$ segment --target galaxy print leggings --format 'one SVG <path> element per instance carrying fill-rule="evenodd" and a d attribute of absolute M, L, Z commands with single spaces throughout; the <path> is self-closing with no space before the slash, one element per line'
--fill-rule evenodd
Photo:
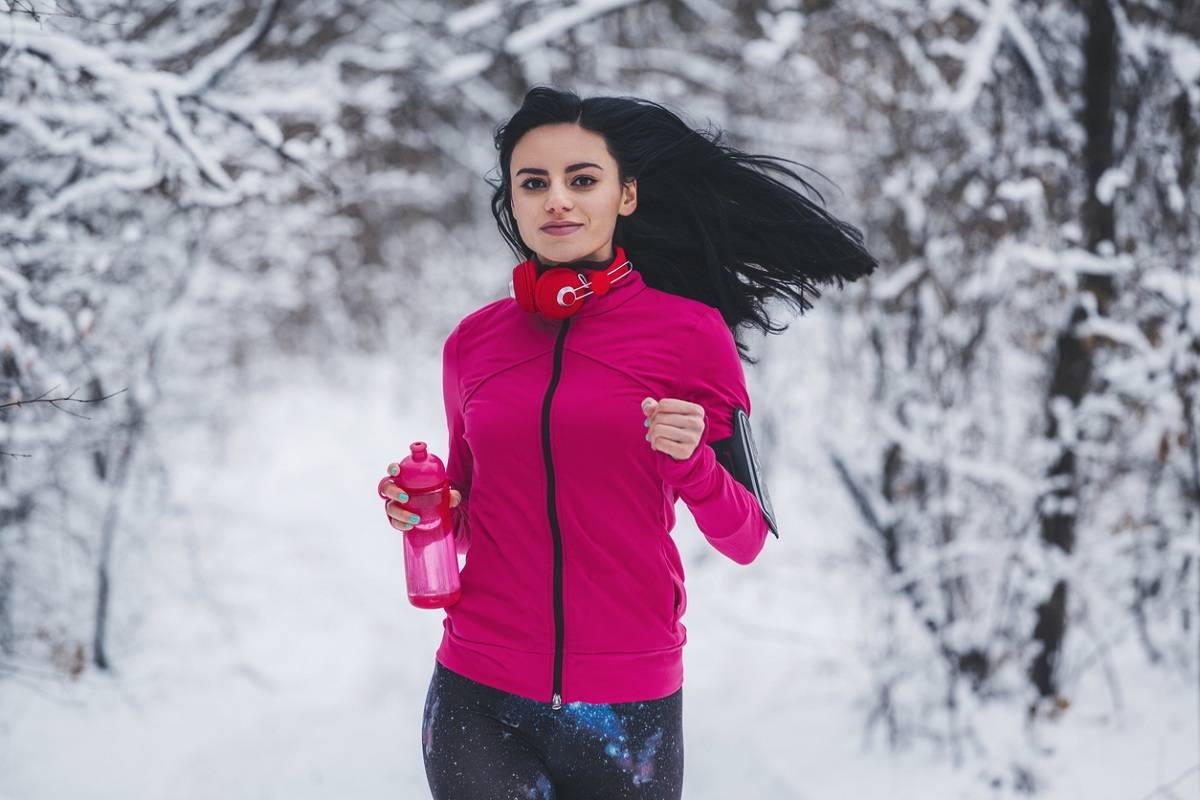
<path fill-rule="evenodd" d="M 649 701 L 600 704 L 573 702 L 555 711 L 550 705 L 484 685 L 448 669 L 436 660 L 424 707 L 422 743 L 426 773 L 434 800 L 616 800 L 621 797 L 642 800 L 680 800 L 683 774 L 682 687 L 670 696 Z"/>

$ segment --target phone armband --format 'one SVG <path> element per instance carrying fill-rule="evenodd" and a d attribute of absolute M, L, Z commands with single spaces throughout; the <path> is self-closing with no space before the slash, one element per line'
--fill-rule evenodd
<path fill-rule="evenodd" d="M 757 452 L 748 415 L 742 407 L 735 407 L 732 420 L 732 433 L 729 437 L 708 443 L 714 451 L 718 461 L 735 479 L 749 490 L 756 498 L 771 532 L 779 539 L 778 527 L 766 483 L 759 464 Z"/>

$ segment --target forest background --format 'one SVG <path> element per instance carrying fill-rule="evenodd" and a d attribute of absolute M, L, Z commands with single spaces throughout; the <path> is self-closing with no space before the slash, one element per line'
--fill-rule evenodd
<path fill-rule="evenodd" d="M 860 227 L 882 267 L 868 279 L 825 294 L 781 335 L 752 337 L 755 431 L 782 530 L 752 565 L 736 566 L 708 547 L 681 503 L 676 537 L 689 574 L 685 797 L 1012 797 L 1163 798 L 1200 796 L 1200 255 L 1200 1 L 879 0 L 574 0 L 395 1 L 0 0 L 0 798 L 425 797 L 418 724 L 442 617 L 406 604 L 400 541 L 384 520 L 374 482 L 414 439 L 445 443 L 439 383 L 441 341 L 464 314 L 505 294 L 512 263 L 489 211 L 493 131 L 534 84 L 654 99 L 741 149 L 794 159 L 811 168 L 831 211 Z"/>

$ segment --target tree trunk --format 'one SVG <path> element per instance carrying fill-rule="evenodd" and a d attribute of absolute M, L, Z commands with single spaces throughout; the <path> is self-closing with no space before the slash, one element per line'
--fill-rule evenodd
<path fill-rule="evenodd" d="M 1117 62 L 1117 41 L 1115 25 L 1107 0 L 1083 0 L 1089 26 L 1085 42 L 1085 94 L 1084 125 L 1087 135 L 1085 151 L 1088 191 L 1081 214 L 1089 250 L 1096 251 L 1102 241 L 1114 242 L 1114 214 L 1112 206 L 1098 201 L 1095 191 L 1098 180 L 1113 161 L 1114 104 L 1113 99 Z M 1058 397 L 1066 397 L 1076 409 L 1087 391 L 1094 366 L 1094 341 L 1077 335 L 1077 326 L 1088 316 L 1084 304 L 1078 302 L 1067 325 L 1058 338 L 1047 407 L 1047 436 L 1053 440 L 1060 432 L 1050 404 Z M 1068 584 L 1059 579 L 1048 597 L 1038 607 L 1033 639 L 1041 645 L 1030 666 L 1029 675 L 1041 698 L 1057 697 L 1060 689 L 1059 659 L 1067 628 Z M 1071 554 L 1075 541 L 1077 476 L 1074 450 L 1068 444 L 1049 472 L 1049 481 L 1054 488 L 1045 499 L 1049 501 L 1040 515 L 1042 542 Z M 1109 275 L 1082 275 L 1080 289 L 1095 296 L 1097 313 L 1106 314 L 1114 296 L 1113 281 Z"/>

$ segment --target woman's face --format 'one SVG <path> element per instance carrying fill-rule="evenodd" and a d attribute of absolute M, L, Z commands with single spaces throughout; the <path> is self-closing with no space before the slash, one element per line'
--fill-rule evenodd
<path fill-rule="evenodd" d="M 600 260 L 613 257 L 612 242 L 617 216 L 631 214 L 636 206 L 636 180 L 621 185 L 615 161 L 608 152 L 603 137 L 572 123 L 558 123 L 536 127 L 523 135 L 514 148 L 510 164 L 512 209 L 522 240 L 548 265 L 580 260 Z M 574 224 L 556 231 L 543 227 L 554 222 Z"/>

